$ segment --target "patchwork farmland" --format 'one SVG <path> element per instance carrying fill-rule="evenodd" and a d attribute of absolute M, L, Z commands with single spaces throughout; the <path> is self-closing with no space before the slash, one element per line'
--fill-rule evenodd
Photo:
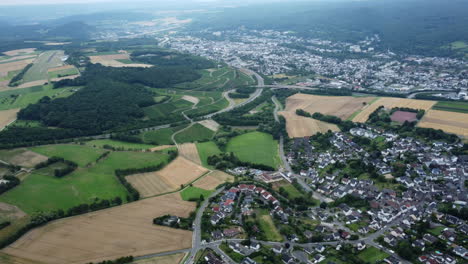
<path fill-rule="evenodd" d="M 97 262 L 130 255 L 144 255 L 181 249 L 190 248 L 192 232 L 178 229 L 154 225 L 152 223 L 153 218 L 168 214 L 186 217 L 196 208 L 194 203 L 183 201 L 178 193 L 147 199 L 117 207 L 55 221 L 29 232 L 14 243 L 1 251 L 5 253 L 22 258 L 32 259 L 50 264 L 79 263 Z"/>
<path fill-rule="evenodd" d="M 429 110 L 418 124 L 419 127 L 432 128 L 437 129 L 441 129 L 446 132 L 456 134 L 462 136 L 466 138 L 468 137 L 468 124 L 467 122 L 468 118 L 468 114 L 462 113 L 444 111 L 434 110 Z"/>

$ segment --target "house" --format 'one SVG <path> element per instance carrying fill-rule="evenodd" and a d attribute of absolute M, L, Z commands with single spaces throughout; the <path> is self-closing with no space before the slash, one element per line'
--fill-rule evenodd
<path fill-rule="evenodd" d="M 446 240 L 453 242 L 456 240 L 456 234 L 453 232 L 447 229 L 448 230 L 444 230 L 441 234 L 440 237 Z"/>
<path fill-rule="evenodd" d="M 209 264 L 224 264 L 224 262 L 215 255 L 211 252 L 207 254 L 204 259 L 205 259 L 205 261 Z"/>
<path fill-rule="evenodd" d="M 461 257 L 467 260 L 468 260 L 468 250 L 465 248 L 461 246 L 457 246 L 453 251 L 456 255 Z"/>
<path fill-rule="evenodd" d="M 176 216 L 171 216 L 167 218 L 163 221 L 163 224 L 167 226 L 171 226 L 180 222 L 180 218 Z"/>
<path fill-rule="evenodd" d="M 349 239 L 351 237 L 350 233 L 345 231 L 346 232 L 342 232 L 341 234 L 341 237 L 344 239 Z"/>
<path fill-rule="evenodd" d="M 360 227 L 358 230 L 359 233 L 363 234 L 367 234 L 369 232 L 369 228 L 366 226 L 362 226 L 364 227 Z"/>
<path fill-rule="evenodd" d="M 402 262 L 400 261 L 396 258 L 392 256 L 389 257 L 383 260 L 387 263 L 390 264 L 399 264 Z"/>
<path fill-rule="evenodd" d="M 239 243 L 231 242 L 229 244 L 229 248 L 230 248 L 235 252 L 241 254 L 241 249 Z"/>
<path fill-rule="evenodd" d="M 256 251 L 260 250 L 261 246 L 260 243 L 255 242 L 251 242 L 250 247 L 250 249 L 252 249 Z"/>
<path fill-rule="evenodd" d="M 425 244 L 423 240 L 419 239 L 417 240 L 416 240 L 412 243 L 412 247 L 414 247 L 420 249 L 422 251 L 426 250 L 425 249 Z"/>
<path fill-rule="evenodd" d="M 315 247 L 315 251 L 320 253 L 324 252 L 326 248 L 322 245 L 318 245 Z"/>
<path fill-rule="evenodd" d="M 288 264 L 294 263 L 294 259 L 291 255 L 287 254 L 282 254 L 281 258 L 283 263 Z"/>
<path fill-rule="evenodd" d="M 250 258 L 248 257 L 247 257 L 240 263 L 243 264 L 256 264 L 256 262 Z"/>
<path fill-rule="evenodd" d="M 356 246 L 357 250 L 360 251 L 364 250 L 366 248 L 366 244 L 362 242 L 359 242 Z"/>
<path fill-rule="evenodd" d="M 219 240 L 223 238 L 224 236 L 222 232 L 218 230 L 216 230 L 211 233 L 213 240 Z"/>
<path fill-rule="evenodd" d="M 272 246 L 272 251 L 277 254 L 281 254 L 283 251 L 283 247 L 279 246 L 274 246 L 273 248 Z"/>
<path fill-rule="evenodd" d="M 435 237 L 429 234 L 425 234 L 423 237 L 423 240 L 429 244 L 433 244 L 433 243 L 437 242 L 438 239 Z"/>
<path fill-rule="evenodd" d="M 313 232 L 312 232 L 308 230 L 307 229 L 304 233 L 304 235 L 307 239 L 311 239 L 313 236 Z"/>
<path fill-rule="evenodd" d="M 324 260 L 325 260 L 325 256 L 321 255 L 322 254 L 318 254 L 316 255 L 312 258 L 312 262 L 314 263 L 318 263 Z"/>
<path fill-rule="evenodd" d="M 236 228 L 232 228 L 223 230 L 223 235 L 226 237 L 233 237 L 241 233 L 241 231 L 239 227 L 234 227 Z"/>

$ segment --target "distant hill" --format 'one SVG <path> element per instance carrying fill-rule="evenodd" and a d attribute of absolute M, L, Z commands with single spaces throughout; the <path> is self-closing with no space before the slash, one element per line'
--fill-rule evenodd
<path fill-rule="evenodd" d="M 88 39 L 91 35 L 95 28 L 83 22 L 79 21 L 72 21 L 74 22 L 69 22 L 58 26 L 49 30 L 47 33 L 46 37 L 61 37 L 75 39 Z"/>
<path fill-rule="evenodd" d="M 321 1 L 294 3 L 283 3 L 235 8 L 227 8 L 217 12 L 195 16 L 195 22 L 191 26 L 190 30 L 200 30 L 205 29 L 220 30 L 235 29 L 242 26 L 251 29 L 272 29 L 282 31 L 294 31 L 298 36 L 314 37 L 342 41 L 358 41 L 373 34 L 379 34 L 383 41 L 380 49 L 385 50 L 389 48 L 395 51 L 420 54 L 441 55 L 451 55 L 450 50 L 441 48 L 449 43 L 456 41 L 463 41 L 468 42 L 468 17 L 465 12 L 468 8 L 468 1 L 460 0 L 391 0 L 369 1 Z"/>

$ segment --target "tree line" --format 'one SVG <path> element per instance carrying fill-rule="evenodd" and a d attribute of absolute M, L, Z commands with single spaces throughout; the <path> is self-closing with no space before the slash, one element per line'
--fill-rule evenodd
<path fill-rule="evenodd" d="M 36 164 L 35 169 L 39 169 L 44 168 L 58 162 L 64 163 L 66 166 L 65 168 L 57 169 L 54 170 L 54 176 L 60 178 L 74 171 L 78 166 L 75 162 L 63 159 L 64 158 L 56 157 L 51 157 L 46 160 L 46 161 Z"/>
<path fill-rule="evenodd" d="M 266 165 L 240 161 L 234 154 L 235 153 L 230 152 L 229 154 L 227 153 L 223 153 L 216 155 L 209 156 L 207 160 L 207 163 L 212 166 L 219 170 L 234 169 L 232 168 L 239 167 L 246 167 L 267 171 L 275 171 L 275 168 Z"/>

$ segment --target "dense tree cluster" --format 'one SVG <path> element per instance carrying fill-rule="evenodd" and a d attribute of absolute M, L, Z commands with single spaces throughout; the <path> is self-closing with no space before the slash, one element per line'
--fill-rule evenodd
<path fill-rule="evenodd" d="M 222 170 L 231 169 L 237 167 L 247 167 L 268 171 L 274 171 L 275 169 L 269 166 L 261 164 L 255 164 L 253 163 L 240 161 L 234 154 L 235 153 L 229 152 L 231 153 L 222 153 L 218 155 L 215 155 L 208 157 L 207 161 L 209 165 L 213 166 L 217 169 Z"/>
<path fill-rule="evenodd" d="M 134 257 L 132 256 L 128 256 L 124 257 L 121 257 L 115 260 L 110 260 L 102 261 L 95 264 L 123 264 L 132 263 L 134 259 Z M 95 263 L 91 262 L 87 264 L 93 264 Z"/>
<path fill-rule="evenodd" d="M 20 81 L 23 79 L 24 75 L 33 65 L 34 64 L 30 63 L 22 70 L 10 80 L 9 85 L 10 86 L 18 86 Z"/>
<path fill-rule="evenodd" d="M 185 217 L 179 217 L 179 222 L 172 222 L 169 227 L 187 230 L 192 230 L 192 226 L 194 219 L 195 221 L 196 214 L 195 212 L 191 212 L 189 216 L 190 217 L 183 218 Z M 158 225 L 164 225 L 164 222 L 172 216 L 168 215 L 165 215 L 153 219 L 153 224 Z"/>
<path fill-rule="evenodd" d="M 183 66 L 188 67 L 194 69 L 204 69 L 217 67 L 215 63 L 207 59 L 197 56 L 177 52 L 168 50 L 142 50 L 140 51 L 136 51 L 131 54 L 133 60 L 154 65 L 159 67 L 164 66 Z"/>
<path fill-rule="evenodd" d="M 42 98 L 37 104 L 30 105 L 18 113 L 18 118 L 25 120 L 37 120 L 42 122 L 48 126 L 74 129 L 97 132 L 109 130 L 133 121 L 138 118 L 142 118 L 144 114 L 141 108 L 147 106 L 154 104 L 152 93 L 143 87 L 137 85 L 133 85 L 107 80 L 101 80 L 90 83 L 84 88 L 67 98 L 60 98 L 53 100 L 47 97 Z"/>

